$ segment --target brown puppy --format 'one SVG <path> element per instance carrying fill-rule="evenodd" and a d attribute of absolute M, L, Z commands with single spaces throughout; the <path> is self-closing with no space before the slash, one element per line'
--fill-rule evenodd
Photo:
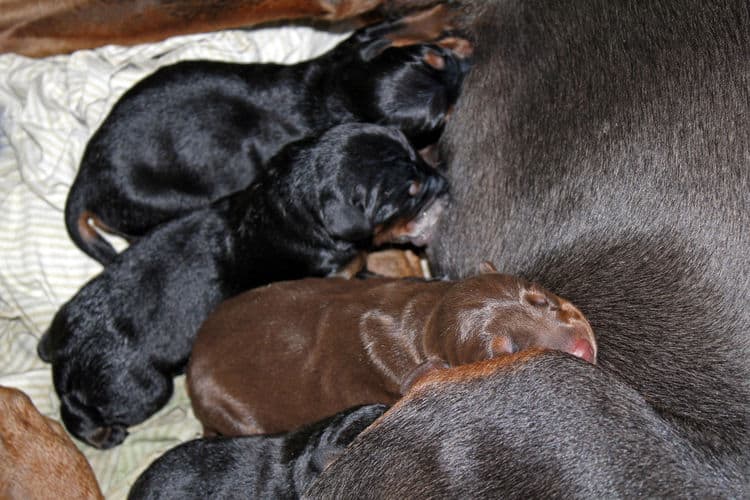
<path fill-rule="evenodd" d="M 430 281 L 375 278 L 367 280 L 311 279 L 278 283 L 244 293 L 220 305 L 202 326 L 194 346 L 188 370 L 188 386 L 195 414 L 203 424 L 206 434 L 239 435 L 287 431 L 350 407 L 367 403 L 393 404 L 419 377 L 435 369 L 466 364 L 534 347 L 565 351 L 593 363 L 597 349 L 592 329 L 582 313 L 571 303 L 536 285 L 485 266 L 482 274 L 460 281 Z"/>
<path fill-rule="evenodd" d="M 90 465 L 58 422 L 42 415 L 33 404 L 28 396 L 20 390 L 0 386 L 0 413 L 2 420 L 0 427 L 0 499 L 56 499 L 60 498 L 97 499 L 103 498 Z"/>

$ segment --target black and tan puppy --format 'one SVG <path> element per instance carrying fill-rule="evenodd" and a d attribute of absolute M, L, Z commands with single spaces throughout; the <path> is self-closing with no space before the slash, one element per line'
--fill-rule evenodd
<path fill-rule="evenodd" d="M 169 451 L 154 461 L 138 479 L 131 489 L 129 495 L 130 500 L 151 499 L 261 498 L 288 499 L 299 498 L 316 477 L 335 459 L 354 438 L 385 412 L 387 406 L 378 404 L 354 408 L 287 434 L 276 435 L 202 438 L 184 443 Z"/>
<path fill-rule="evenodd" d="M 42 359 L 52 363 L 54 384 L 61 401 L 62 420 L 71 433 L 90 444 L 104 449 L 124 440 L 127 427 L 142 421 L 161 407 L 172 394 L 172 377 L 185 366 L 198 327 L 212 308 L 222 300 L 246 289 L 277 280 L 329 275 L 370 245 L 373 237 L 388 234 L 391 239 L 425 242 L 448 189 L 445 180 L 421 159 L 400 131 L 375 125 L 350 123 L 334 127 L 318 138 L 294 142 L 272 159 L 267 170 L 249 188 L 220 200 L 208 207 L 164 224 L 129 248 L 59 310 L 37 348 Z"/>
<path fill-rule="evenodd" d="M 115 256 L 115 251 L 94 229 L 92 224 L 130 239 L 141 236 L 156 225 L 196 209 L 249 185 L 263 165 L 286 144 L 307 136 L 316 135 L 337 124 L 352 122 L 376 123 L 401 129 L 418 149 L 435 142 L 456 99 L 467 67 L 463 45 L 459 50 L 424 44 L 390 47 L 391 38 L 407 28 L 400 22 L 386 22 L 360 30 L 329 52 L 312 60 L 293 65 L 269 64 L 237 64 L 207 61 L 186 61 L 161 68 L 134 86 L 121 98 L 89 142 L 67 200 L 65 211 L 66 226 L 73 241 L 89 255 L 105 265 Z"/>

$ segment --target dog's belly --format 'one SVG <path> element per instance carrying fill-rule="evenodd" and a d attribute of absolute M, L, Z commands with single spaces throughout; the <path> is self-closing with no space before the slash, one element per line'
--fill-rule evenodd
<path fill-rule="evenodd" d="M 473 22 L 482 42 L 477 46 L 475 65 L 441 143 L 447 156 L 454 203 L 441 223 L 431 254 L 438 269 L 454 276 L 471 274 L 480 260 L 492 259 L 501 271 L 523 274 L 577 303 L 589 319 L 600 340 L 600 365 L 637 390 L 667 421 L 703 451 L 720 457 L 727 469 L 748 470 L 750 396 L 747 333 L 750 329 L 750 314 L 742 299 L 750 293 L 748 246 L 750 242 L 750 119 L 746 56 L 748 52 L 747 8 L 739 0 L 710 11 L 697 3 L 688 7 L 661 0 L 648 9 L 625 10 L 617 3 L 576 8 L 532 2 L 509 7 L 500 1 Z M 507 457 L 495 457 L 500 471 Z M 585 416 L 595 423 L 595 410 Z M 693 50 L 697 39 L 705 49 Z M 733 35 L 744 32 L 741 44 Z"/>

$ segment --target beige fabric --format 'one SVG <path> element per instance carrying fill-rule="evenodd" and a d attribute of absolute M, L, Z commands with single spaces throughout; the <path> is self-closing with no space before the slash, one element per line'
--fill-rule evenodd
<path fill-rule="evenodd" d="M 73 245 L 65 231 L 62 210 L 86 143 L 121 94 L 134 83 L 160 66 L 181 60 L 202 58 L 229 61 L 294 63 L 326 51 L 344 37 L 301 27 L 291 27 L 246 31 L 233 31 L 173 38 L 160 43 L 129 47 L 112 46 L 42 59 L 30 59 L 11 54 L 0 54 L 0 384 L 19 388 L 27 393 L 42 412 L 57 418 L 59 403 L 52 387 L 50 368 L 36 356 L 36 343 L 57 309 L 102 268 Z M 184 376 L 176 379 L 176 393 L 166 408 L 134 429 L 123 445 L 107 451 L 98 451 L 84 445 L 79 445 L 90 460 L 106 498 L 123 498 L 137 475 L 158 455 L 180 442 L 199 435 L 200 427 L 192 415 L 184 387 Z M 119 250 L 125 243 L 116 241 Z"/>

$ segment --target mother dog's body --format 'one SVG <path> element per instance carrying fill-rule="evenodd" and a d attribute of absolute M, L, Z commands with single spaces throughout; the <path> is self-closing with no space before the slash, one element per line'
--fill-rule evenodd
<path fill-rule="evenodd" d="M 574 367 L 575 360 L 555 355 L 538 374 L 512 384 L 518 400 L 541 399 L 547 403 L 530 420 L 544 426 L 548 440 L 533 448 L 535 425 L 516 425 L 507 412 L 490 413 L 481 429 L 512 429 L 501 442 L 472 438 L 469 429 L 454 421 L 466 447 L 446 471 L 425 452 L 420 468 L 442 471 L 440 482 L 418 485 L 413 465 L 386 454 L 365 458 L 368 441 L 389 443 L 384 424 L 359 437 L 346 460 L 335 463 L 321 478 L 314 492 L 332 492 L 344 480 L 349 494 L 372 491 L 370 477 L 392 492 L 407 484 L 412 498 L 446 492 L 445 481 L 458 490 L 495 496 L 491 483 L 479 491 L 470 485 L 477 474 L 514 474 L 496 488 L 506 495 L 545 494 L 552 497 L 601 493 L 601 484 L 612 494 L 750 496 L 750 228 L 750 5 L 747 1 L 662 0 L 646 2 L 584 0 L 575 2 L 533 0 L 497 1 L 466 6 L 468 26 L 476 41 L 474 66 L 442 141 L 454 200 L 431 255 L 440 270 L 457 277 L 472 273 L 476 262 L 490 258 L 505 272 L 518 273 L 570 298 L 587 315 L 600 341 L 599 366 Z M 563 453 L 573 425 L 598 453 L 589 456 Z M 579 407 L 546 381 L 552 376 L 594 401 Z M 670 432 L 633 432 L 628 426 L 654 414 Z M 430 426 L 430 411 L 409 413 L 388 412 L 382 422 L 408 420 Z M 610 449 L 617 467 L 599 467 L 591 477 L 591 459 L 606 459 L 599 451 Z M 399 439 L 402 445 L 412 438 L 406 425 Z M 703 488 L 691 489 L 695 475 L 702 475 Z M 601 424 L 614 418 L 623 420 L 622 427 Z M 383 473 L 368 476 L 357 466 Z M 662 468 L 664 475 L 640 473 Z"/>

